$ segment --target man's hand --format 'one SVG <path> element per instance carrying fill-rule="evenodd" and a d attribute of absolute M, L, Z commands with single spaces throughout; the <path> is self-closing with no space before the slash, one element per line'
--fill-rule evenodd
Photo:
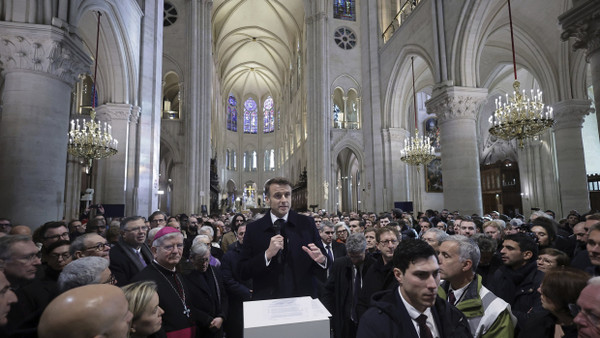
<path fill-rule="evenodd" d="M 221 328 L 223 322 L 223 318 L 219 317 L 215 317 L 211 322 L 209 328 L 210 329 L 216 328 L 217 330 Z"/>
<path fill-rule="evenodd" d="M 326 258 L 315 244 L 311 243 L 307 245 L 309 246 L 302 246 L 302 249 L 316 262 L 320 264 L 322 264 L 325 262 Z"/>
<path fill-rule="evenodd" d="M 284 237 L 280 235 L 276 235 L 276 236 L 271 237 L 270 244 L 265 253 L 267 259 L 270 261 L 279 251 L 283 249 L 284 243 Z"/>

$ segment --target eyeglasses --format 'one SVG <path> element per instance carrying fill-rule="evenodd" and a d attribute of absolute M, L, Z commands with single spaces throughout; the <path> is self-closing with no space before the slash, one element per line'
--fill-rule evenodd
<path fill-rule="evenodd" d="M 337 233 L 347 233 L 347 230 L 343 229 L 345 230 L 338 230 Z"/>
<path fill-rule="evenodd" d="M 153 223 L 163 223 L 167 221 L 164 219 L 154 219 L 150 222 Z"/>
<path fill-rule="evenodd" d="M 12 224 L 10 223 L 2 223 L 1 225 L 0 223 L 0 228 L 11 227 L 12 227 Z"/>
<path fill-rule="evenodd" d="M 596 326 L 600 323 L 600 318 L 597 316 L 593 314 L 586 311 L 576 304 L 570 303 L 568 306 L 571 316 L 574 318 L 578 316 L 578 314 L 582 314 L 582 315 L 592 326 Z"/>
<path fill-rule="evenodd" d="M 234 221 L 237 223 L 243 223 L 244 222 L 243 219 L 238 219 Z"/>
<path fill-rule="evenodd" d="M 114 275 L 113 276 L 112 272 L 108 280 L 101 284 L 105 284 L 116 285 L 117 281 Z"/>
<path fill-rule="evenodd" d="M 66 261 L 68 259 L 72 256 L 71 255 L 69 252 L 67 252 L 60 254 L 52 253 L 48 255 L 50 259 L 51 258 L 57 260 L 60 258 L 61 258 Z"/>
<path fill-rule="evenodd" d="M 37 251 L 39 252 L 34 253 L 24 256 L 16 258 L 14 259 L 16 260 L 25 261 L 29 263 L 41 258 L 41 252 Z"/>
<path fill-rule="evenodd" d="M 200 263 L 205 263 L 210 261 L 210 258 L 196 258 L 195 260 Z"/>
<path fill-rule="evenodd" d="M 104 248 L 110 248 L 110 246 L 107 242 L 103 243 L 98 242 L 96 245 L 90 247 L 86 247 L 85 250 L 89 250 L 93 249 L 99 252 L 104 250 Z"/>
<path fill-rule="evenodd" d="M 68 232 L 64 232 L 64 233 L 51 236 L 48 236 L 44 238 L 47 240 L 55 239 L 57 240 L 61 238 L 66 239 L 70 238 L 69 237 L 69 233 Z"/>
<path fill-rule="evenodd" d="M 129 229 L 125 229 L 122 231 L 131 232 L 140 232 L 140 231 L 144 232 L 148 231 L 148 227 L 146 226 L 142 226 L 138 227 Z"/>
<path fill-rule="evenodd" d="M 398 240 L 394 240 L 390 239 L 391 240 L 385 240 L 378 242 L 385 245 L 394 244 L 394 245 L 398 243 Z"/>
<path fill-rule="evenodd" d="M 325 231 L 323 232 L 327 235 L 332 235 L 335 233 L 332 231 Z"/>
<path fill-rule="evenodd" d="M 184 244 L 182 243 L 177 243 L 179 244 L 175 244 L 163 246 L 160 247 L 162 248 L 166 251 L 173 251 L 173 250 L 175 247 L 178 251 L 183 250 L 184 246 Z"/>

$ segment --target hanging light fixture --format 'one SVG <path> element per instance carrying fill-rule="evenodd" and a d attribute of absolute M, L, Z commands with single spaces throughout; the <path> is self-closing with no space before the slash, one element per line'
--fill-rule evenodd
<path fill-rule="evenodd" d="M 508 140 L 517 139 L 519 142 L 519 147 L 523 148 L 525 139 L 539 134 L 552 126 L 554 121 L 552 108 L 544 104 L 542 98 L 542 92 L 538 89 L 535 93 L 532 88 L 529 94 L 524 90 L 520 91 L 520 84 L 517 78 L 516 60 L 515 53 L 513 30 L 510 0 L 507 0 L 508 4 L 511 40 L 514 75 L 515 80 L 513 84 L 514 92 L 511 98 L 507 93 L 503 102 L 501 95 L 495 101 L 495 109 L 494 113 L 490 118 L 490 122 L 492 126 L 489 130 L 490 134 L 502 139 Z"/>
<path fill-rule="evenodd" d="M 401 152 L 401 160 L 407 163 L 407 164 L 417 166 L 418 171 L 420 164 L 426 165 L 435 158 L 434 149 L 431 145 L 431 141 L 430 138 L 424 135 L 420 138 L 419 134 L 417 120 L 417 115 L 418 113 L 417 108 L 415 86 L 414 63 L 414 57 L 411 57 L 412 82 L 413 92 L 413 97 L 415 121 L 415 136 L 405 140 L 404 144 L 404 148 Z"/>
<path fill-rule="evenodd" d="M 89 173 L 94 160 L 105 158 L 115 155 L 118 151 L 117 150 L 118 141 L 112 137 L 112 127 L 106 122 L 102 123 L 96 121 L 96 114 L 95 110 L 96 102 L 96 79 L 98 63 L 98 51 L 101 13 L 98 11 L 97 35 L 93 84 L 92 97 L 92 107 L 89 119 L 83 118 L 72 119 L 70 122 L 70 130 L 68 134 L 69 139 L 68 144 L 68 153 L 75 157 L 82 159 L 85 166 L 86 173 Z"/>

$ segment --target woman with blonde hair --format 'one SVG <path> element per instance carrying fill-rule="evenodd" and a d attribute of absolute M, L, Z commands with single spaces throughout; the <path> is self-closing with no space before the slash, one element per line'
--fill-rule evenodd
<path fill-rule="evenodd" d="M 151 281 L 142 281 L 126 285 L 122 287 L 129 304 L 129 309 L 133 315 L 130 331 L 130 337 L 149 337 L 161 330 L 162 324 L 162 316 L 164 311 L 159 305 L 159 297 L 157 291 L 157 286 L 155 282 Z"/>

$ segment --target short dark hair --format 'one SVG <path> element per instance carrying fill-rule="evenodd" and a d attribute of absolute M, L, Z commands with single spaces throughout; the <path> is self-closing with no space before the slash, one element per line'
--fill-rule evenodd
<path fill-rule="evenodd" d="M 70 247 L 71 242 L 66 240 L 59 240 L 57 241 L 52 243 L 46 247 L 43 248 L 44 254 L 48 255 L 49 254 L 55 249 L 61 246 L 65 246 L 65 245 Z"/>
<path fill-rule="evenodd" d="M 380 236 L 384 233 L 388 232 L 392 232 L 397 238 L 397 240 L 401 240 L 403 238 L 401 238 L 397 229 L 393 227 L 388 226 L 386 227 L 378 228 L 376 231 L 376 240 L 378 244 L 380 241 Z"/>
<path fill-rule="evenodd" d="M 163 215 L 165 219 L 165 222 L 167 219 L 167 214 L 159 210 L 154 212 L 148 217 L 148 221 L 150 221 L 150 222 L 158 215 Z"/>
<path fill-rule="evenodd" d="M 291 182 L 286 178 L 282 177 L 275 177 L 266 181 L 265 185 L 264 186 L 264 192 L 265 196 L 270 196 L 270 192 L 269 190 L 271 185 L 274 184 L 292 186 Z"/>
<path fill-rule="evenodd" d="M 570 265 L 570 259 L 568 255 L 564 252 L 560 250 L 553 248 L 547 248 L 540 250 L 539 255 L 546 254 L 555 257 L 557 262 L 557 267 L 565 267 Z"/>
<path fill-rule="evenodd" d="M 436 256 L 435 250 L 427 242 L 416 239 L 407 239 L 400 242 L 393 255 L 393 266 L 404 273 L 410 264 L 414 264 L 419 259 L 427 259 L 432 256 Z"/>
<path fill-rule="evenodd" d="M 139 220 L 143 220 L 145 219 L 141 216 L 130 216 L 121 220 L 120 225 L 120 229 L 123 230 L 124 230 L 128 223 Z"/>
<path fill-rule="evenodd" d="M 540 293 L 549 299 L 556 309 L 552 311 L 556 316 L 561 314 L 567 316 L 572 319 L 574 318 L 570 313 L 568 304 L 576 302 L 579 296 L 581 291 L 585 288 L 590 277 L 586 272 L 575 268 L 567 267 L 557 269 L 553 269 L 545 273 L 541 286 Z"/>
<path fill-rule="evenodd" d="M 555 241 L 556 240 L 557 226 L 558 228 L 557 222 L 552 219 L 547 218 L 543 217 L 538 217 L 532 221 L 531 222 L 530 228 L 534 227 L 535 226 L 539 226 L 543 227 L 546 231 L 548 235 L 550 242 L 551 243 Z"/>
<path fill-rule="evenodd" d="M 538 255 L 538 246 L 535 240 L 530 236 L 526 234 L 522 233 L 518 233 L 510 235 L 505 237 L 505 241 L 507 240 L 511 240 L 517 243 L 521 252 L 531 251 L 533 255 L 531 261 L 537 259 Z"/>
<path fill-rule="evenodd" d="M 68 229 L 68 228 L 65 222 L 61 221 L 49 221 L 51 222 L 47 222 L 42 225 L 42 233 L 41 231 L 42 239 L 45 240 L 46 238 L 46 232 L 50 229 L 52 229 L 60 227 L 64 227 Z"/>

